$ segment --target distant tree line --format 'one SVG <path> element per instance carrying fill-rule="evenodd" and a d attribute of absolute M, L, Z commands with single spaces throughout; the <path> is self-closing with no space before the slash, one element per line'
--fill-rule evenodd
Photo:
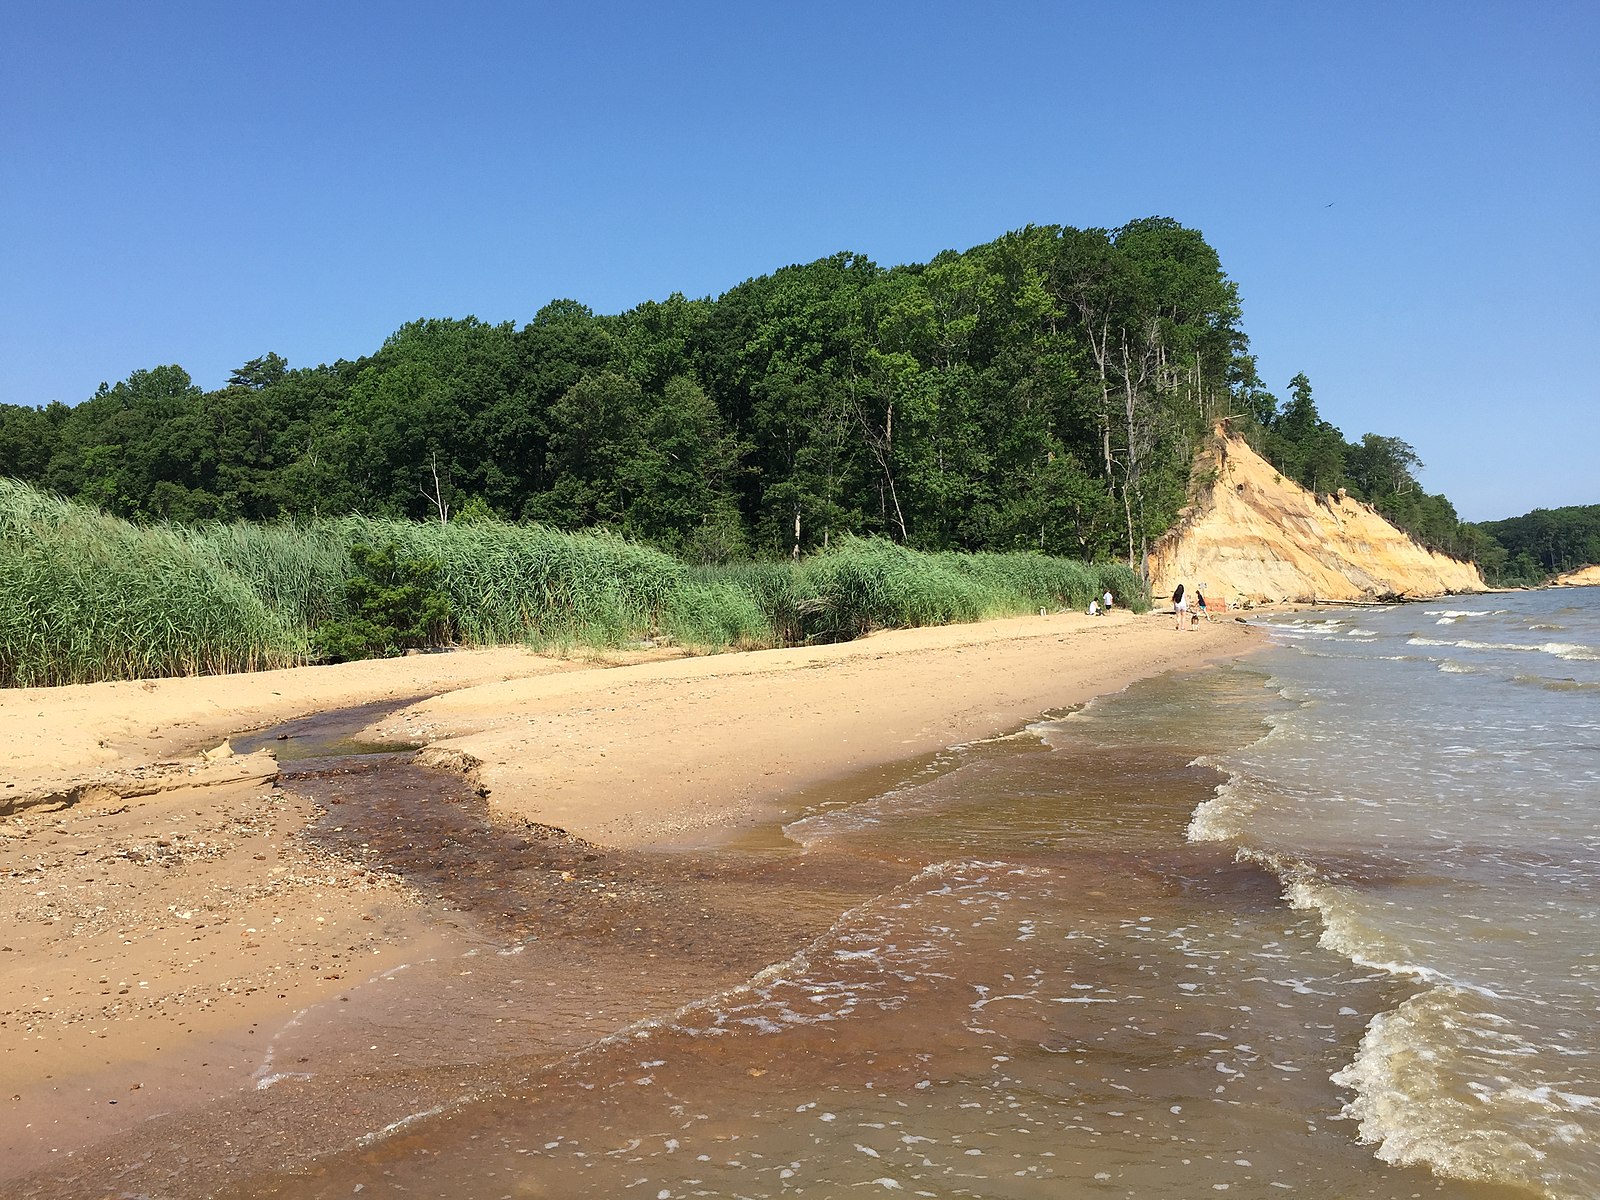
<path fill-rule="evenodd" d="M 1495 539 L 1503 556 L 1494 563 L 1491 578 L 1497 582 L 1520 584 L 1535 583 L 1586 565 L 1600 563 L 1600 504 L 1536 510 L 1522 516 L 1482 524 L 1478 527 Z"/>
<path fill-rule="evenodd" d="M 136 521 L 268 520 L 349 514 L 462 522 L 492 516 L 568 529 L 604 528 L 700 563 L 806 554 L 845 534 L 881 536 L 918 550 L 1021 550 L 1137 564 L 1184 504 L 1194 449 L 1217 418 L 1232 415 L 1284 473 L 1324 493 L 1347 487 L 1432 547 L 1473 557 L 1494 544 L 1414 482 L 1420 462 L 1405 442 L 1370 434 L 1352 445 L 1319 416 L 1303 374 L 1283 405 L 1262 386 L 1241 327 L 1237 291 L 1201 234 L 1166 218 L 1144 218 L 1114 230 L 1031 226 L 972 249 L 890 269 L 848 252 L 752 279 L 711 300 L 674 296 L 607 317 L 567 299 L 550 303 L 522 328 L 468 318 L 415 320 L 368 357 L 299 369 L 272 352 L 242 365 L 218 391 L 202 391 L 178 365 L 142 369 L 76 405 L 0 406 L 0 472 Z"/>

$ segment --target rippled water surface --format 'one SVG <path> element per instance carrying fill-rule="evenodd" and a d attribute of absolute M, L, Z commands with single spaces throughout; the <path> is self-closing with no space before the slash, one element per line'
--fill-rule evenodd
<path fill-rule="evenodd" d="M 1192 836 L 1238 847 L 1285 878 L 1292 903 L 1319 916 L 1328 949 L 1412 984 L 1407 999 L 1378 1013 L 1337 1082 L 1354 1093 L 1345 1110 L 1385 1160 L 1426 1164 L 1453 1175 L 1511 1181 L 1542 1195 L 1577 1198 L 1600 1196 L 1600 961 L 1596 951 L 1600 906 L 1600 592 L 1574 589 L 1285 619 L 1272 632 L 1282 648 L 1260 661 L 1294 708 L 1276 717 L 1268 738 L 1213 760 L 1233 777 L 1192 821 Z"/>
<path fill-rule="evenodd" d="M 496 924 L 502 968 L 453 979 L 447 1003 L 410 998 L 410 1014 L 448 1043 L 450 1013 L 467 1015 L 501 1073 L 296 1174 L 255 1177 L 234 1194 L 306 1197 L 831 1196 L 885 1193 L 956 1197 L 1132 1196 L 1471 1197 L 1594 1196 L 1593 795 L 1596 763 L 1594 611 L 1567 593 L 1303 616 L 1274 624 L 1271 649 L 1240 665 L 1152 680 L 1031 729 L 812 797 L 782 828 L 724 855 L 601 860 L 610 888 L 635 899 L 627 920 L 640 954 L 597 959 L 640 1015 L 619 1029 L 586 1019 L 563 1047 L 538 1029 L 544 943 L 530 943 L 522 901 Z M 706 941 L 729 946 L 724 967 L 771 952 L 762 968 L 697 993 L 676 955 L 707 955 Z M 692 927 L 673 909 L 714 895 Z"/>

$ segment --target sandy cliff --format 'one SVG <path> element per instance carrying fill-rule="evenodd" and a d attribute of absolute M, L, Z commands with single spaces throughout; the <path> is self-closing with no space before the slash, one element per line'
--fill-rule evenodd
<path fill-rule="evenodd" d="M 1555 586 L 1600 586 L 1600 565 L 1589 565 L 1562 575 L 1551 581 Z"/>
<path fill-rule="evenodd" d="M 1487 590 L 1476 566 L 1424 549 L 1366 504 L 1340 495 L 1321 498 L 1283 477 L 1240 438 L 1218 435 L 1197 462 L 1198 498 L 1173 530 L 1157 544 L 1150 557 L 1153 594 L 1160 600 L 1170 595 L 1177 583 L 1203 584 L 1207 594 L 1231 605 L 1320 600 L 1370 600 L 1393 595 L 1416 597 Z"/>

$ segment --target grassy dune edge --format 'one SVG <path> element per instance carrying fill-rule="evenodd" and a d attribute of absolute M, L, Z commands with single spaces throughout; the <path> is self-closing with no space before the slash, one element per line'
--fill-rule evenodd
<path fill-rule="evenodd" d="M 649 640 L 707 651 L 781 646 L 847 639 L 878 629 L 955 623 L 1057 608 L 1081 608 L 1107 590 L 1126 607 L 1147 604 L 1137 576 L 1122 564 L 1088 564 L 1031 554 L 919 552 L 883 540 L 848 538 L 801 562 L 749 562 L 702 568 L 606 533 L 571 533 L 494 521 L 450 525 L 353 517 L 302 523 L 139 526 L 0 478 L 0 687 L 33 686 L 265 669 L 316 662 L 315 633 L 349 617 L 357 547 L 388 549 L 396 559 L 425 563 L 450 609 L 446 637 L 469 645 L 610 646 Z"/>

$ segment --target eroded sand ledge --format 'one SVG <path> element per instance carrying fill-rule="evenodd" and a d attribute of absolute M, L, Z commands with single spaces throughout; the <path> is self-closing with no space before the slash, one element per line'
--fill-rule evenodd
<path fill-rule="evenodd" d="M 231 677 L 0 692 L 6 815 L 0 819 L 0 890 L 9 920 L 0 940 L 0 1051 L 6 1064 L 0 1183 L 55 1170 L 89 1147 L 134 1134 L 145 1122 L 252 1089 L 273 1070 L 272 1036 L 301 1012 L 451 939 L 451 922 L 402 881 L 304 842 L 312 806 L 272 785 L 273 762 L 261 757 L 204 759 L 194 751 L 235 731 L 372 700 L 434 694 L 379 724 L 381 735 L 430 745 L 427 753 L 473 771 L 497 814 L 560 827 L 604 846 L 641 847 L 690 840 L 705 844 L 818 782 L 1017 728 L 1040 713 L 1073 705 L 1148 675 L 1245 651 L 1255 638 L 1245 626 L 1223 621 L 1179 634 L 1168 617 L 1063 615 L 887 633 L 839 646 L 600 666 L 538 657 L 515 650 L 482 651 Z M 76 799 L 20 808 L 17 797 Z"/>

